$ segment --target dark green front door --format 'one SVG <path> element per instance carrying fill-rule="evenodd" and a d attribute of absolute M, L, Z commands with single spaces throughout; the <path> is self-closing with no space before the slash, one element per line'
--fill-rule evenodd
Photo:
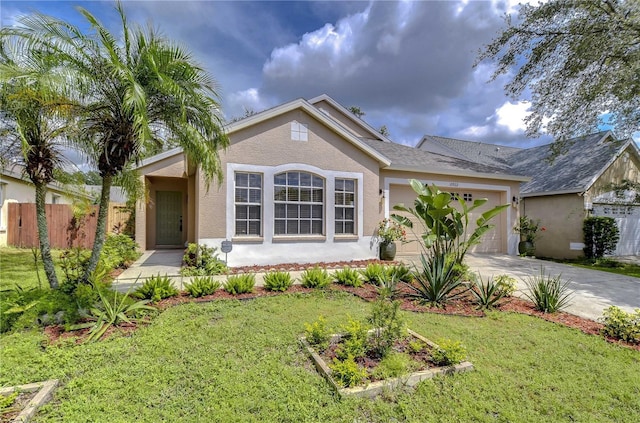
<path fill-rule="evenodd" d="M 175 191 L 156 191 L 156 245 L 161 246 L 180 246 L 182 243 L 183 220 L 182 222 L 182 193 Z"/>

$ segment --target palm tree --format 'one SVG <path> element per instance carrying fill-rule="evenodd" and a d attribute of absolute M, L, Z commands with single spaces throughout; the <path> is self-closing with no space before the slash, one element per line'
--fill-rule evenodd
<path fill-rule="evenodd" d="M 54 179 L 54 171 L 61 168 L 63 157 L 63 149 L 67 144 L 67 140 L 63 135 L 66 128 L 66 118 L 71 105 L 60 89 L 64 84 L 56 71 L 56 58 L 44 50 L 38 51 L 16 41 L 9 30 L 3 30 L 0 34 L 0 100 L 2 107 L 2 130 L 0 134 L 0 153 L 5 162 L 11 160 L 14 165 L 18 165 L 34 185 L 38 236 L 43 265 L 51 289 L 57 289 L 59 285 L 55 271 L 51 252 L 45 206 L 47 187 Z"/>
<path fill-rule="evenodd" d="M 117 2 L 116 7 L 121 22 L 120 39 L 104 27 L 93 15 L 83 8 L 77 8 L 91 27 L 91 33 L 85 34 L 78 28 L 58 19 L 38 14 L 20 22 L 25 39 L 55 51 L 62 65 L 73 74 L 72 86 L 82 94 L 84 101 L 81 112 L 78 116 L 80 129 L 78 140 L 84 143 L 83 150 L 93 159 L 102 179 L 102 188 L 95 241 L 85 274 L 87 280 L 97 265 L 105 237 L 110 188 L 115 177 L 142 159 L 147 152 L 166 146 L 181 145 L 188 160 L 199 165 L 208 188 L 211 181 L 222 178 L 218 150 L 228 145 L 228 139 L 223 129 L 219 100 L 214 81 L 204 69 L 195 63 L 190 53 L 180 46 L 162 37 L 151 28 L 129 27 L 121 2 Z"/>

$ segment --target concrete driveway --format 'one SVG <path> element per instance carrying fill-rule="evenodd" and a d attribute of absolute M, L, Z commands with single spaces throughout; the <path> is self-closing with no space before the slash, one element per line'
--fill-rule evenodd
<path fill-rule="evenodd" d="M 518 279 L 518 289 L 522 290 L 526 288 L 523 279 L 540 274 L 542 267 L 545 273 L 554 276 L 561 275 L 562 280 L 569 280 L 569 288 L 574 291 L 571 303 L 565 310 L 579 316 L 595 320 L 602 316 L 602 311 L 613 304 L 631 312 L 636 308 L 640 308 L 640 278 L 625 276 L 530 258 L 524 258 L 516 256 L 469 254 L 465 260 L 473 272 L 479 272 L 483 277 L 496 276 L 502 274 L 508 274 Z"/>

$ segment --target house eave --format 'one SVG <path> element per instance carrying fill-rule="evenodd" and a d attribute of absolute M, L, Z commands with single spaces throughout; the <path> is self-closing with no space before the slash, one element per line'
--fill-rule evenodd
<path fill-rule="evenodd" d="M 136 166 L 136 169 L 139 170 L 150 165 L 158 162 L 175 156 L 183 153 L 183 149 L 181 147 L 177 147 L 155 155 L 145 159 L 141 161 L 139 165 Z"/>
<path fill-rule="evenodd" d="M 557 195 L 575 194 L 580 195 L 584 194 L 585 191 L 581 189 L 567 189 L 569 190 L 547 191 L 528 193 L 520 193 L 521 198 L 535 197 L 539 197 Z"/>
<path fill-rule="evenodd" d="M 531 180 L 531 177 L 519 175 L 515 175 L 496 173 L 488 173 L 468 171 L 433 168 L 427 169 L 423 167 L 398 165 L 391 165 L 383 168 L 383 170 L 403 171 L 410 172 L 437 174 L 452 176 L 470 177 L 490 179 L 505 180 L 519 182 L 527 182 Z"/>

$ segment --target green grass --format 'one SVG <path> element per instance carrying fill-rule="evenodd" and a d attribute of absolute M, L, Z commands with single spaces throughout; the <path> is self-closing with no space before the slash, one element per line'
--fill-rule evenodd
<path fill-rule="evenodd" d="M 368 315 L 371 305 L 344 293 L 318 292 L 308 296 L 287 295 L 241 302 L 232 301 L 176 306 L 162 313 L 148 326 L 127 337 L 119 337 L 95 344 L 42 347 L 44 338 L 40 332 L 16 333 L 0 337 L 0 386 L 57 378 L 63 382 L 52 403 L 38 413 L 36 421 L 151 422 L 163 421 L 242 422 L 385 422 L 389 421 L 426 422 L 640 422 L 640 352 L 615 346 L 595 337 L 529 316 L 496 312 L 483 319 L 403 312 L 411 327 L 431 339 L 449 338 L 463 342 L 476 369 L 472 372 L 425 381 L 412 393 L 399 392 L 376 400 L 338 398 L 310 363 L 296 340 L 304 332 L 304 322 L 314 322 L 319 315 L 327 316 L 327 324 L 334 329 L 351 317 L 358 320 Z"/>
<path fill-rule="evenodd" d="M 24 249 L 12 247 L 0 247 L 0 270 L 1 274 L 0 281 L 0 290 L 5 289 L 12 288 L 17 284 L 24 288 L 39 287 L 38 274 L 39 274 L 42 287 L 45 288 L 49 286 L 43 268 L 41 259 L 38 260 L 38 273 L 36 273 L 33 257 L 31 249 Z M 58 259 L 60 254 L 60 250 L 53 250 L 52 253 L 54 260 L 57 274 L 60 282 L 63 275 L 58 263 Z"/>
<path fill-rule="evenodd" d="M 604 265 L 597 263 L 599 262 L 593 263 L 582 260 L 564 260 L 559 262 L 572 265 L 579 267 L 590 269 L 603 271 L 617 274 L 640 278 L 640 265 L 628 263 L 617 262 L 613 260 L 605 260 Z"/>

